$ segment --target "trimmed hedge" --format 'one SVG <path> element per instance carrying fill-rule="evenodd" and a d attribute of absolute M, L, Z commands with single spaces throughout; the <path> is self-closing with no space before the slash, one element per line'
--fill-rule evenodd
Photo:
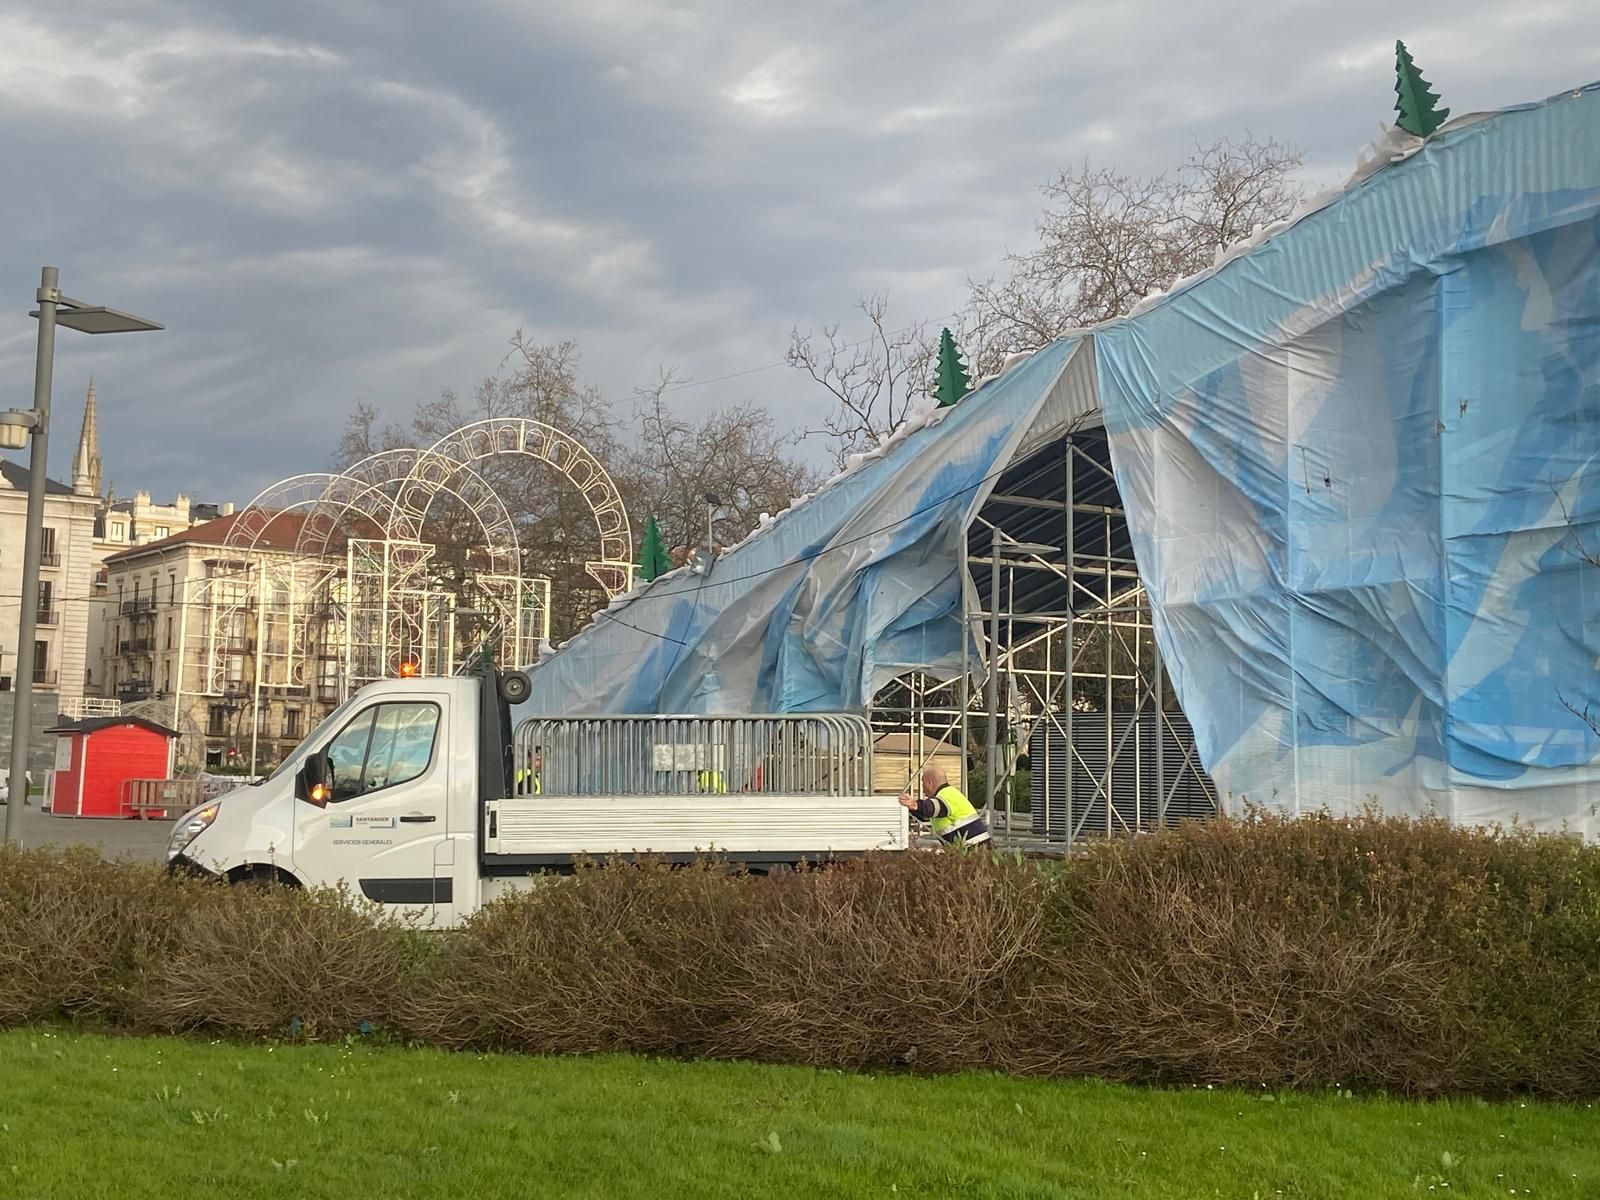
<path fill-rule="evenodd" d="M 449 1047 L 564 1054 L 616 1051 L 863 1068 L 976 1069 L 1192 1084 L 1382 1089 L 1415 1095 L 1528 1093 L 1563 1098 L 1600 1096 L 1600 849 L 1572 839 L 1462 830 L 1434 821 L 1251 818 L 1097 846 L 1064 864 L 1035 865 L 981 853 L 896 855 L 766 878 L 725 874 L 713 864 L 676 870 L 655 865 L 591 867 L 493 904 L 451 934 L 419 934 L 336 892 L 254 891 L 164 877 L 158 870 L 77 853 L 0 851 L 0 1026 L 64 1019 L 135 1031 L 202 1031 L 219 1036 L 342 1038 L 359 1029 Z"/>

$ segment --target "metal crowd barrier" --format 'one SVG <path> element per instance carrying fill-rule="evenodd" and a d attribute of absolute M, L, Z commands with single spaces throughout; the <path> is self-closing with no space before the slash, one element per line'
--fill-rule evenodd
<path fill-rule="evenodd" d="M 872 792 L 872 735 L 864 718 L 845 714 L 743 716 L 621 716 L 529 719 L 518 725 L 514 739 L 515 795 L 588 796 L 731 794 L 866 795 Z"/>
<path fill-rule="evenodd" d="M 174 818 L 200 804 L 203 795 L 201 782 L 197 780 L 155 779 L 124 780 L 121 791 L 121 807 L 137 819 L 162 818 Z"/>

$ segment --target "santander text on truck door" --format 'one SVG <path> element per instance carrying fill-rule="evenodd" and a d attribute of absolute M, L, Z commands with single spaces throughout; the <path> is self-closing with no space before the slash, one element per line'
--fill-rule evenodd
<path fill-rule="evenodd" d="M 407 689 L 403 696 L 374 697 L 368 705 L 353 709 L 325 746 L 328 779 L 312 802 L 295 804 L 293 854 L 296 870 L 306 879 L 345 883 L 353 892 L 427 925 L 448 925 L 454 920 L 452 867 L 440 850 L 448 848 L 447 807 L 450 760 L 443 743 L 449 694 Z"/>

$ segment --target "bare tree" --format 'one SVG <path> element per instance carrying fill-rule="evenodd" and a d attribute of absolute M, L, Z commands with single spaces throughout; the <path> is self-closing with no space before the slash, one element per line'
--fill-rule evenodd
<path fill-rule="evenodd" d="M 671 371 L 663 371 L 657 385 L 635 393 L 641 434 L 624 468 L 637 495 L 637 521 L 655 515 L 666 545 L 672 548 L 692 547 L 704 541 L 707 513 L 706 494 L 716 495 L 722 503 L 715 537 L 719 544 L 731 544 L 755 528 L 762 513 L 775 513 L 787 507 L 795 497 L 817 486 L 816 472 L 792 455 L 801 435 L 775 428 L 770 411 L 748 402 L 716 411 L 698 420 L 672 410 L 665 399 L 678 381 Z"/>
<path fill-rule="evenodd" d="M 914 400 L 929 393 L 937 350 L 924 321 L 898 329 L 889 328 L 887 295 L 874 295 L 859 300 L 856 306 L 866 320 L 866 336 L 850 342 L 841 337 L 841 325 L 826 326 L 817 334 L 805 334 L 793 329 L 786 358 L 789 365 L 804 371 L 832 395 L 833 406 L 820 427 L 806 433 L 827 438 L 839 466 L 852 454 L 870 449 L 904 421 Z"/>
<path fill-rule="evenodd" d="M 1146 178 L 1088 164 L 1061 173 L 1042 189 L 1049 202 L 1038 224 L 1039 246 L 1027 252 L 1007 254 L 1005 275 L 972 284 L 970 307 L 958 339 L 971 356 L 975 374 L 992 373 L 1008 352 L 1035 349 L 1075 329 L 1127 313 L 1145 295 L 1213 265 L 1217 252 L 1290 213 L 1301 194 L 1291 175 L 1303 164 L 1303 155 L 1274 140 L 1259 141 L 1248 135 L 1241 141 L 1224 139 L 1199 147 L 1172 171 Z"/>
<path fill-rule="evenodd" d="M 334 456 L 335 469 L 342 470 L 373 454 L 384 450 L 401 448 L 412 443 L 405 429 L 392 423 L 379 427 L 376 407 L 365 401 L 359 401 L 348 417 Z"/>

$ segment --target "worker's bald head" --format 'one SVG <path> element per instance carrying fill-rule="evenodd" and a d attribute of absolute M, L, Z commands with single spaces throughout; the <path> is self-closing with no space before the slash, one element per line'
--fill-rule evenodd
<path fill-rule="evenodd" d="M 925 793 L 929 795 L 935 794 L 939 789 L 948 785 L 948 778 L 944 770 L 936 766 L 931 766 L 924 769 L 922 773 L 922 780 Z"/>

